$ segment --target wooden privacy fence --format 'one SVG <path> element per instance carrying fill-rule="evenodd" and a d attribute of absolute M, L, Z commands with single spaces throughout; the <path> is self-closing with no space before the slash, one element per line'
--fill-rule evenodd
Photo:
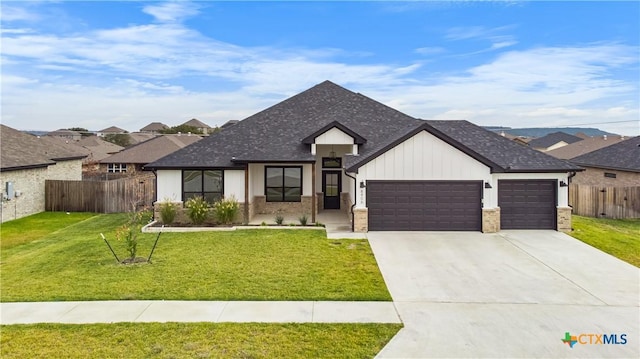
<path fill-rule="evenodd" d="M 628 218 L 640 218 L 640 186 L 634 187 L 608 187 L 584 185 L 571 184 L 569 188 L 569 203 L 573 208 L 573 213 L 578 215 L 590 217 L 613 218 L 619 219 Z"/>
<path fill-rule="evenodd" d="M 106 213 L 128 212 L 134 208 L 150 207 L 154 201 L 155 193 L 155 177 L 134 177 L 105 181 L 83 181 L 45 180 L 45 211 L 63 211 Z"/>

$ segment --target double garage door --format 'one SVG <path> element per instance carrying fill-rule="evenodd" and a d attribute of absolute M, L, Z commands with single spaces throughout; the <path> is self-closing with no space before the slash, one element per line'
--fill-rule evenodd
<path fill-rule="evenodd" d="M 369 231 L 481 231 L 481 223 L 482 181 L 367 181 L 367 202 Z"/>
<path fill-rule="evenodd" d="M 482 227 L 482 181 L 367 181 L 368 224 L 371 231 L 480 231 Z M 556 229 L 556 190 L 557 182 L 553 180 L 499 180 L 498 185 L 498 205 L 501 209 L 501 229 Z"/>

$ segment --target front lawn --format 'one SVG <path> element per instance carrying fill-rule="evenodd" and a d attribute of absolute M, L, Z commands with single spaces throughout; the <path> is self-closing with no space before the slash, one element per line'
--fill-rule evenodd
<path fill-rule="evenodd" d="M 573 230 L 570 235 L 588 244 L 614 256 L 627 262 L 635 266 L 640 267 L 640 219 L 628 219 L 624 220 L 620 219 L 591 218 L 578 216 L 573 216 Z"/>
<path fill-rule="evenodd" d="M 40 239 L 51 233 L 95 216 L 95 213 L 69 213 L 69 214 L 57 212 L 44 212 L 4 223 L 0 226 L 0 249 L 6 249 Z"/>
<path fill-rule="evenodd" d="M 3 326 L 0 342 L 0 358 L 185 358 L 373 358 L 402 326 L 398 324 L 244 324 L 226 323 L 220 324 L 198 323 L 119 323 L 113 324 L 73 325 L 51 324 Z"/>
<path fill-rule="evenodd" d="M 116 262 L 99 233 L 105 233 L 121 259 L 125 257 L 125 244 L 114 239 L 115 228 L 125 221 L 125 214 L 100 215 L 43 236 L 38 240 L 10 247 L 1 251 L 0 282 L 2 288 L 0 300 L 4 302 L 22 301 L 116 300 L 139 299 L 198 300 L 391 300 L 367 240 L 328 240 L 323 231 L 309 230 L 280 230 L 262 229 L 228 232 L 162 233 L 151 264 L 120 265 Z M 139 256 L 148 256 L 157 234 L 140 234 Z M 27 236 L 40 228 L 24 227 L 21 232 Z M 68 215 L 57 213 L 62 218 Z"/>

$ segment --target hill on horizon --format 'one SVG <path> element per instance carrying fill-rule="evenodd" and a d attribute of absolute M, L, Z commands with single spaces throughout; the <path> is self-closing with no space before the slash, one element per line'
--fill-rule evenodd
<path fill-rule="evenodd" d="M 555 132 L 563 132 L 568 134 L 575 135 L 578 133 L 583 133 L 589 136 L 616 135 L 596 128 L 574 127 L 563 127 L 541 128 L 512 128 L 497 126 L 486 126 L 485 128 L 492 131 L 497 132 L 503 131 L 514 136 L 520 136 L 534 138 L 542 137 Z"/>

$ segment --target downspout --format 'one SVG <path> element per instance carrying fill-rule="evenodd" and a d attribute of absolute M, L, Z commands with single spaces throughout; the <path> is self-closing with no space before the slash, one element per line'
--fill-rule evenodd
<path fill-rule="evenodd" d="M 354 181 L 354 202 L 351 206 L 351 231 L 354 232 L 354 207 L 356 206 L 357 200 L 357 179 L 354 177 L 348 174 L 345 168 L 345 170 L 344 174 L 348 177 L 352 178 Z"/>

